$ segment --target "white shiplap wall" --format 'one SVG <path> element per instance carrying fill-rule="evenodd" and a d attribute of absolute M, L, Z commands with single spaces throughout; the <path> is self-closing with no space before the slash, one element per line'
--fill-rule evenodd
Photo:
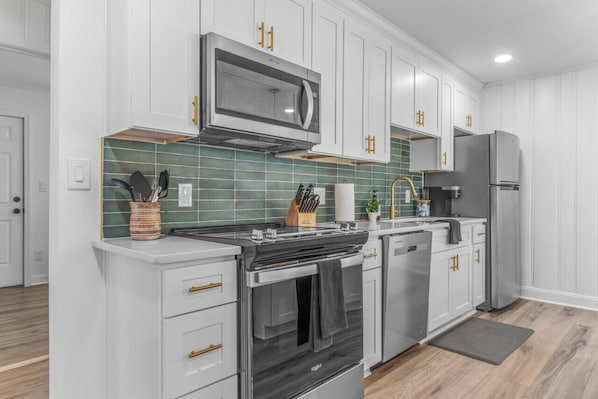
<path fill-rule="evenodd" d="M 595 66 L 536 78 L 495 84 L 485 88 L 483 92 L 483 132 L 488 133 L 498 129 L 516 133 L 521 138 L 522 268 L 522 295 L 530 298 L 598 309 L 598 67 Z"/>

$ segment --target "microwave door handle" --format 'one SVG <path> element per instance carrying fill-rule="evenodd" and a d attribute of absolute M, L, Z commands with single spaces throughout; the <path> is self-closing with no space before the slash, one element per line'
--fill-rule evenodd
<path fill-rule="evenodd" d="M 314 105 L 313 93 L 308 81 L 304 80 L 303 79 L 302 83 L 304 91 L 304 95 L 307 97 L 308 105 L 305 117 L 303 119 L 303 124 L 302 126 L 304 130 L 308 130 L 312 120 L 313 115 Z"/>

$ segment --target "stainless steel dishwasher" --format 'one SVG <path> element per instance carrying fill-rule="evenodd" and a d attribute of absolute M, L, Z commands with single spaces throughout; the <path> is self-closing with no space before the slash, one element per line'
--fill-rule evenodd
<path fill-rule="evenodd" d="M 384 256 L 383 271 L 383 324 L 382 361 L 386 362 L 426 337 L 427 333 L 428 303 L 430 272 L 432 232 L 427 231 L 408 233 L 383 237 L 383 252 Z"/>

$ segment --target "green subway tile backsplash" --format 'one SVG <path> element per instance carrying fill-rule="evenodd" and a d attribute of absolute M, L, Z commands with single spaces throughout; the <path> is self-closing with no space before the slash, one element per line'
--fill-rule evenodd
<path fill-rule="evenodd" d="M 359 166 L 341 165 L 312 161 L 278 158 L 270 154 L 184 143 L 156 144 L 105 138 L 104 143 L 103 233 L 106 238 L 128 236 L 129 200 L 129 193 L 112 185 L 110 178 L 119 178 L 127 181 L 132 171 L 139 170 L 150 179 L 155 179 L 161 170 L 168 169 L 171 175 L 171 185 L 167 197 L 161 201 L 163 233 L 174 227 L 209 226 L 237 223 L 283 222 L 289 205 L 299 183 L 306 185 L 310 183 L 326 189 L 326 203 L 317 209 L 317 222 L 335 221 L 334 183 L 355 183 L 356 219 L 365 219 L 364 202 L 370 198 L 372 190 L 377 190 L 382 205 L 381 212 L 383 217 L 389 217 L 390 199 L 390 184 L 394 178 L 404 175 L 411 176 L 419 192 L 422 186 L 422 174 L 409 172 L 410 142 L 391 138 L 391 162 L 387 165 L 363 165 Z M 178 208 L 178 183 L 188 183 L 193 185 L 193 198 L 192 207 Z M 399 216 L 414 216 L 416 204 L 403 204 L 404 193 L 409 187 L 403 181 L 398 185 L 396 198 L 401 200 Z"/>

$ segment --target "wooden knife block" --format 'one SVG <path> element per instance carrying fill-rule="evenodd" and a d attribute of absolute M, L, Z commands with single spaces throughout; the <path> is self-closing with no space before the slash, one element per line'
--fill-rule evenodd
<path fill-rule="evenodd" d="M 296 204 L 295 200 L 292 200 L 287 213 L 285 220 L 286 225 L 290 226 L 307 227 L 316 227 L 316 213 L 300 213 L 299 210 L 301 204 Z"/>

